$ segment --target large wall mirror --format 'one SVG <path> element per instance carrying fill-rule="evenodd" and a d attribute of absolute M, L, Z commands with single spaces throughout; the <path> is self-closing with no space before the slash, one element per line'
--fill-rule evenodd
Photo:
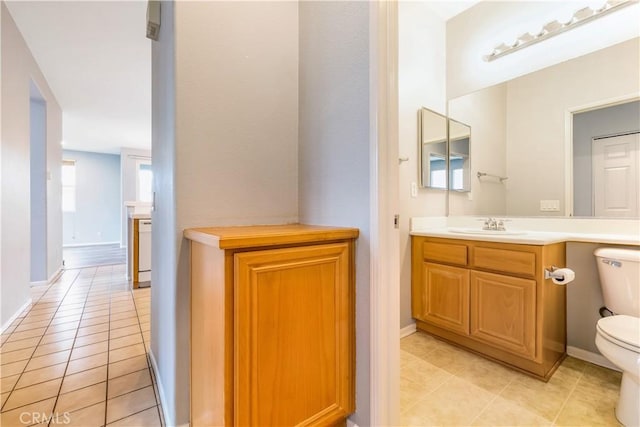
<path fill-rule="evenodd" d="M 422 188 L 427 188 L 443 190 L 447 189 L 458 192 L 469 192 L 471 187 L 471 153 L 470 149 L 471 131 L 470 126 L 455 120 L 450 119 L 443 115 L 423 107 L 419 112 L 420 179 Z"/>
<path fill-rule="evenodd" d="M 449 193 L 449 215 L 534 216 L 591 216 L 621 218 L 639 218 L 640 196 L 640 156 L 639 152 L 640 110 L 640 80 L 639 39 L 635 38 L 557 64 L 448 101 L 448 114 L 473 128 L 473 142 L 468 153 L 473 159 L 469 176 L 471 194 Z M 452 142 L 456 138 L 452 129 Z"/>

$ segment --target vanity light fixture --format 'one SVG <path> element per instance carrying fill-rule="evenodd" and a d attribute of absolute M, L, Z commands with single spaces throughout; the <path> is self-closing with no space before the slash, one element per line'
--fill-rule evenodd
<path fill-rule="evenodd" d="M 569 30 L 618 10 L 626 6 L 633 4 L 638 3 L 638 0 L 607 0 L 601 7 L 594 9 L 587 7 L 577 10 L 567 22 L 560 22 L 556 20 L 546 23 L 539 32 L 532 34 L 528 32 L 521 35 L 512 43 L 502 43 L 498 45 L 487 55 L 483 56 L 484 61 L 489 62 L 506 55 L 547 39 L 555 36 Z"/>

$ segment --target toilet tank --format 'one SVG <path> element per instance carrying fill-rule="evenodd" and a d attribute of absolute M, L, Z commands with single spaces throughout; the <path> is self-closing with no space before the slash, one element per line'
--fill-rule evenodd
<path fill-rule="evenodd" d="M 610 310 L 616 314 L 623 314 L 636 317 L 640 317 L 640 250 L 621 249 L 611 248 L 600 248 L 594 251 L 596 259 L 605 305 Z"/>

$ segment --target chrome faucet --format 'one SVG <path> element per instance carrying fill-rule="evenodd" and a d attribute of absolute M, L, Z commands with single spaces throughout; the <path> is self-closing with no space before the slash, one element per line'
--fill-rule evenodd
<path fill-rule="evenodd" d="M 497 219 L 490 217 L 483 221 L 485 222 L 484 223 L 483 230 L 500 231 L 506 231 L 505 225 L 504 223 L 505 221 L 501 219 Z"/>

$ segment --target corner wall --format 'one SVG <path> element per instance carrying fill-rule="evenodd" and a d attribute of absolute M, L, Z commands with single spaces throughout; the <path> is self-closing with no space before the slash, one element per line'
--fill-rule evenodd
<path fill-rule="evenodd" d="M 153 43 L 152 65 L 153 85 L 153 117 L 152 156 L 157 209 L 152 213 L 153 226 L 152 271 L 152 351 L 165 398 L 168 425 L 186 424 L 189 419 L 189 370 L 190 308 L 189 242 L 182 237 L 184 229 L 201 226 L 292 223 L 298 220 L 297 114 L 298 72 L 298 4 L 294 2 L 163 2 L 160 41 Z"/>
<path fill-rule="evenodd" d="M 371 338 L 370 301 L 370 246 L 371 228 L 369 114 L 369 66 L 369 4 L 365 2 L 324 2 L 304 1 L 299 3 L 299 77 L 299 213 L 301 222 L 313 224 L 358 227 L 361 233 L 356 246 L 356 413 L 350 418 L 360 426 L 370 425 L 370 354 Z"/>
<path fill-rule="evenodd" d="M 34 80 L 47 104 L 47 202 L 47 273 L 51 278 L 62 265 L 61 163 L 62 117 L 61 109 L 17 28 L 3 1 L 0 5 L 1 25 L 1 87 L 2 119 L 1 140 L 2 182 L 0 207 L 1 213 L 1 236 L 0 325 L 4 326 L 6 321 L 29 300 L 30 268 L 30 160 L 29 116 L 30 80 Z"/>
<path fill-rule="evenodd" d="M 400 267 L 401 271 L 400 286 L 400 328 L 413 324 L 411 313 L 411 268 L 410 217 L 445 216 L 447 211 L 446 191 L 419 188 L 417 197 L 411 197 L 411 183 L 419 184 L 418 111 L 422 106 L 446 115 L 447 110 L 445 89 L 446 77 L 445 61 L 446 49 L 446 24 L 432 12 L 427 2 L 398 2 L 399 52 L 398 64 L 399 114 L 399 156 L 410 159 L 399 166 L 400 238 Z"/>

